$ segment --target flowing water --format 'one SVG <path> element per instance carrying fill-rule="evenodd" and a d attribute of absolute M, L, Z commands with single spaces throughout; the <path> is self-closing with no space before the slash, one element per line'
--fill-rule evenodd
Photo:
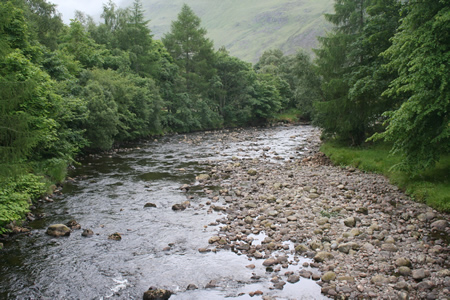
<path fill-rule="evenodd" d="M 208 213 L 207 206 L 203 206 L 209 199 L 205 189 L 215 190 L 219 187 L 203 186 L 195 180 L 195 176 L 206 170 L 208 161 L 229 160 L 234 156 L 241 158 L 259 157 L 264 154 L 282 163 L 302 156 L 307 145 L 306 140 L 317 134 L 311 126 L 293 126 L 168 136 L 158 140 L 138 143 L 126 151 L 119 151 L 110 155 L 87 157 L 69 174 L 74 180 L 64 184 L 61 195 L 54 198 L 54 202 L 40 204 L 35 212 L 46 216 L 29 224 L 32 230 L 30 235 L 18 235 L 6 242 L 4 249 L 0 251 L 0 299 L 142 299 L 143 292 L 151 286 L 166 288 L 176 293 L 169 299 L 261 299 L 261 296 L 249 297 L 248 292 L 260 290 L 266 295 L 273 295 L 281 299 L 325 299 L 320 293 L 320 287 L 313 281 L 302 278 L 299 283 L 285 285 L 284 290 L 271 290 L 270 275 L 262 265 L 262 260 L 249 261 L 248 257 L 224 249 L 217 252 L 199 253 L 198 248 L 208 247 L 208 239 L 219 230 L 219 226 L 206 226 L 225 216 L 220 213 Z M 93 229 L 93 237 L 81 237 L 82 230 L 74 230 L 69 237 L 54 238 L 45 234 L 46 228 L 55 223 L 66 223 L 74 218 L 84 228 Z M 181 211 L 173 211 L 171 205 L 187 201 L 187 194 L 180 190 L 180 185 L 196 183 L 189 193 L 192 208 Z M 109 240 L 108 236 L 116 231 L 122 235 L 122 241 Z M 217 288 L 204 288 L 210 280 L 217 280 Z M 297 271 L 302 268 L 301 260 L 297 266 L 291 265 L 288 270 Z M 186 291 L 188 284 L 195 284 L 199 289 Z M 156 208 L 143 208 L 149 202 L 156 204 Z M 251 263 L 257 267 L 252 270 L 244 267 Z M 252 280 L 252 275 L 258 275 L 262 279 Z M 254 244 L 261 237 L 255 236 Z"/>

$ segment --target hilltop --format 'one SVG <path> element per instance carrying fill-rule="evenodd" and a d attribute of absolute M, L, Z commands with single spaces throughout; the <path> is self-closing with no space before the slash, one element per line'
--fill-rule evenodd
<path fill-rule="evenodd" d="M 232 55 L 247 61 L 255 63 L 265 50 L 279 48 L 286 54 L 293 54 L 300 47 L 309 50 L 317 46 L 316 37 L 324 34 L 326 29 L 331 27 L 323 17 L 323 13 L 329 13 L 333 11 L 333 0 L 244 0 L 174 0 L 170 1 L 164 0 L 142 0 L 143 6 L 146 12 L 146 18 L 150 20 L 149 26 L 156 39 L 160 39 L 166 32 L 170 31 L 171 22 L 176 19 L 183 3 L 188 4 L 202 20 L 202 26 L 208 30 L 208 37 L 212 39 L 216 48 L 224 46 L 229 50 Z M 129 6 L 133 0 L 124 0 L 121 6 Z"/>

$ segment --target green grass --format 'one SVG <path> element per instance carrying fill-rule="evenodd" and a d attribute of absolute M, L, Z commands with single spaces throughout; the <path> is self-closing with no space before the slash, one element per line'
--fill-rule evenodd
<path fill-rule="evenodd" d="M 371 172 L 382 174 L 389 178 L 392 184 L 396 185 L 418 202 L 422 202 L 442 212 L 450 212 L 450 181 L 449 177 L 450 171 L 450 155 L 441 158 L 435 167 L 413 176 L 401 171 L 395 170 L 392 167 L 402 161 L 400 156 L 390 154 L 390 145 L 383 143 L 378 143 L 375 145 L 367 145 L 362 147 L 354 148 L 345 147 L 334 141 L 330 141 L 323 144 L 320 150 L 324 153 L 337 165 L 354 166 L 361 170 Z"/>
<path fill-rule="evenodd" d="M 201 0 L 142 0 L 143 7 L 151 29 L 155 39 L 159 39 L 166 33 L 170 31 L 171 22 L 175 20 L 184 2 L 189 5 L 202 21 L 201 26 L 207 29 L 209 38 L 213 40 L 216 49 L 225 46 L 232 55 L 249 62 L 255 63 L 265 50 L 280 48 L 287 54 L 295 53 L 301 47 L 308 50 L 317 46 L 316 36 L 324 35 L 326 29 L 332 28 L 323 17 L 323 13 L 332 13 L 334 0 L 306 0 L 302 1 L 276 0 L 267 0 L 263 1 L 257 0 L 211 0 L 207 1 Z M 133 1 L 127 0 L 120 4 L 124 7 L 129 6 Z"/>
<path fill-rule="evenodd" d="M 270 122 L 275 123 L 279 122 L 294 123 L 299 122 L 302 114 L 300 110 L 296 109 L 290 109 L 284 112 L 280 113 L 278 113 L 272 120 L 271 118 Z"/>

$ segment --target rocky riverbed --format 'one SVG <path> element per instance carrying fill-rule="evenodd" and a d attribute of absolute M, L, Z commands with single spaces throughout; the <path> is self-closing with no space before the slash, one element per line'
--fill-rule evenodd
<path fill-rule="evenodd" d="M 144 291 L 147 300 L 156 295 L 170 295 L 170 299 L 321 299 L 446 299 L 450 299 L 449 242 L 448 215 L 437 212 L 424 205 L 412 201 L 382 176 L 360 172 L 356 169 L 333 166 L 320 151 L 319 131 L 310 126 L 278 126 L 270 128 L 258 128 L 227 130 L 162 137 L 157 141 L 147 141 L 103 155 L 89 156 L 71 172 L 69 180 L 50 197 L 43 198 L 26 227 L 14 227 L 13 231 L 18 234 L 3 240 L 5 247 L 0 252 L 0 299 L 142 299 Z"/>
<path fill-rule="evenodd" d="M 301 277 L 316 280 L 325 295 L 332 298 L 367 299 L 450 299 L 450 281 L 448 236 L 450 231 L 447 214 L 440 213 L 424 205 L 413 201 L 383 176 L 365 173 L 353 168 L 335 166 L 318 150 L 320 142 L 317 134 L 302 146 L 309 154 L 305 157 L 280 158 L 268 147 L 262 148 L 259 158 L 246 157 L 245 153 L 254 149 L 240 149 L 240 155 L 225 160 L 209 162 L 210 171 L 197 176 L 197 184 L 208 186 L 221 186 L 219 191 L 207 191 L 210 195 L 205 207 L 196 207 L 223 212 L 223 217 L 208 225 L 221 227 L 218 233 L 209 239 L 209 244 L 198 250 L 202 252 L 229 249 L 252 260 L 261 260 L 272 278 L 272 289 L 282 289 L 287 282 L 297 282 Z M 286 271 L 290 265 L 297 264 L 302 257 L 313 258 L 311 263 L 302 263 L 305 268 L 297 272 Z M 259 243 L 252 242 L 256 236 L 264 239 Z M 189 194 L 189 184 L 181 188 Z M 239 138 L 227 135 L 224 139 Z M 270 295 L 262 299 L 272 299 Z"/>

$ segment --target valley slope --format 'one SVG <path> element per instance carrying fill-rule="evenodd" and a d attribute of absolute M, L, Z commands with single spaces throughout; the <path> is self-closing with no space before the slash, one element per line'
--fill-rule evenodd
<path fill-rule="evenodd" d="M 146 18 L 150 20 L 149 26 L 155 38 L 159 39 L 170 30 L 171 22 L 176 19 L 184 2 L 190 6 L 202 21 L 201 26 L 207 29 L 208 37 L 212 39 L 217 49 L 224 45 L 231 55 L 236 56 L 246 61 L 255 63 L 265 50 L 279 48 L 286 54 L 295 53 L 299 47 L 309 50 L 317 46 L 317 36 L 324 35 L 326 29 L 331 27 L 324 19 L 323 14 L 333 12 L 333 0 L 170 0 L 142 0 L 143 6 L 146 12 Z M 128 6 L 132 4 L 132 0 L 125 0 L 120 6 Z"/>

